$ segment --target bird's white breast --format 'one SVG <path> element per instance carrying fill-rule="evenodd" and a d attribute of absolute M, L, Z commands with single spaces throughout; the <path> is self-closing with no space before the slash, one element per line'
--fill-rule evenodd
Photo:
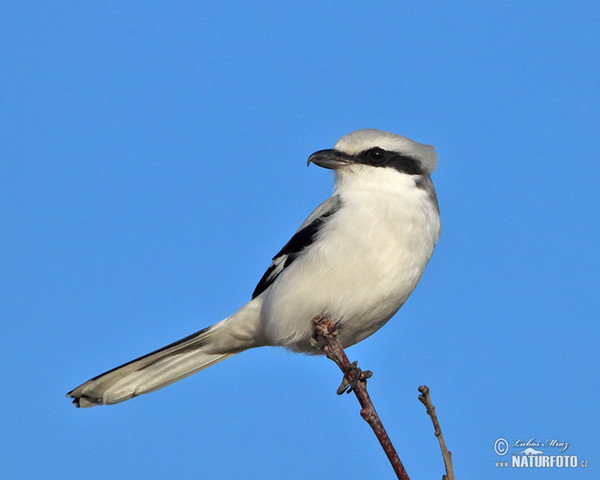
<path fill-rule="evenodd" d="M 372 168 L 364 176 L 361 171 L 338 174 L 336 192 L 340 197 L 343 206 L 326 223 L 315 242 L 285 270 L 265 296 L 261 316 L 262 329 L 268 344 L 285 346 L 295 350 L 316 353 L 309 343 L 313 333 L 312 318 L 319 314 L 330 316 L 340 327 L 340 339 L 346 347 L 360 341 L 375 332 L 401 307 L 415 287 L 432 253 L 440 232 L 440 223 L 436 205 L 430 199 L 427 191 L 416 186 L 413 176 Z"/>

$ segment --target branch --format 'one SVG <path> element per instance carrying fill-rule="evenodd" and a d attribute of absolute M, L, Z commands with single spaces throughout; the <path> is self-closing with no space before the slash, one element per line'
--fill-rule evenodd
<path fill-rule="evenodd" d="M 451 456 L 451 452 L 447 449 L 435 409 L 431 401 L 429 388 L 423 384 L 418 389 L 421 394 L 418 398 L 425 406 L 427 410 L 427 414 L 430 416 L 435 430 L 434 434 L 438 439 L 440 446 L 445 466 L 446 474 L 442 476 L 442 480 L 455 480 Z"/>
<path fill-rule="evenodd" d="M 356 366 L 356 362 L 351 364 L 337 336 L 338 332 L 336 326 L 329 318 L 319 315 L 313 319 L 315 326 L 316 337 L 315 346 L 323 351 L 326 356 L 337 364 L 344 374 L 344 380 L 337 393 L 349 392 L 353 390 L 361 406 L 361 416 L 372 428 L 388 458 L 399 480 L 410 480 L 398 455 L 373 405 L 366 388 L 366 379 L 371 376 L 372 372 L 363 372 Z"/>

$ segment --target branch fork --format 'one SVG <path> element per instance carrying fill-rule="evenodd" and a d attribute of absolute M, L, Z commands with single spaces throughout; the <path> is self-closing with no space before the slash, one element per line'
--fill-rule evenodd
<path fill-rule="evenodd" d="M 315 327 L 315 334 L 311 342 L 314 347 L 322 350 L 327 357 L 338 365 L 344 376 L 342 383 L 337 391 L 337 395 L 354 392 L 361 406 L 361 416 L 371 427 L 388 458 L 399 480 L 410 480 L 408 475 L 377 413 L 366 388 L 367 380 L 372 376 L 372 372 L 359 369 L 356 362 L 350 362 L 338 337 L 338 328 L 332 320 L 322 315 L 318 315 L 313 320 Z M 454 480 L 451 452 L 447 450 L 436 413 L 429 394 L 429 388 L 423 385 L 419 387 L 419 399 L 425 406 L 434 426 L 436 436 L 440 444 L 446 470 L 441 480 Z"/>

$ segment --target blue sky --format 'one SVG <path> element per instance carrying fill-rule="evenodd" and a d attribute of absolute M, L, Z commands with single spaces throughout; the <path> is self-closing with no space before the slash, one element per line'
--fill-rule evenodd
<path fill-rule="evenodd" d="M 436 145 L 440 165 L 434 176 L 442 212 L 443 236 L 419 286 L 399 314 L 374 336 L 349 350 L 349 356 L 375 373 L 368 387 L 411 478 L 439 478 L 444 470 L 430 422 L 417 398 L 419 384 L 429 384 L 459 478 L 590 478 L 598 476 L 598 333 L 600 258 L 598 252 L 600 124 L 598 2 L 281 2 L 216 2 L 11 2 L 0 18 L 1 88 L 0 220 L 2 349 L 0 469 L 3 478 L 274 478 L 393 478 L 389 466 L 351 396 L 336 397 L 340 374 L 331 362 L 268 348 L 247 352 L 158 392 L 112 407 L 75 410 L 63 394 L 84 380 L 226 317 L 246 301 L 270 260 L 309 212 L 331 193 L 331 172 L 305 166 L 308 155 L 356 128 L 380 128 Z M 567 453 L 589 461 L 589 469 L 505 469 L 495 467 L 494 441 L 501 436 L 509 441 L 555 439 L 569 443 Z"/>

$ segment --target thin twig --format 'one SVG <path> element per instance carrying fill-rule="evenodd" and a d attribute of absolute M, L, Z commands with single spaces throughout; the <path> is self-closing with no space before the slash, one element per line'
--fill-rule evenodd
<path fill-rule="evenodd" d="M 428 414 L 431 418 L 434 428 L 434 433 L 439 442 L 445 466 L 446 474 L 442 476 L 442 480 L 455 480 L 451 455 L 451 452 L 447 449 L 435 409 L 432 403 L 430 395 L 430 390 L 427 386 L 423 385 L 418 388 L 418 389 L 421 394 L 418 398 L 425 405 Z"/>
<path fill-rule="evenodd" d="M 366 379 L 371 376 L 371 372 L 362 372 L 356 367 L 356 363 L 351 364 L 338 338 L 336 325 L 329 318 L 318 316 L 313 319 L 317 340 L 322 339 L 318 344 L 326 356 L 337 364 L 342 371 L 345 379 L 337 393 L 343 393 L 349 385 L 356 396 L 361 406 L 361 416 L 372 428 L 388 458 L 399 480 L 410 480 L 408 475 L 370 399 L 366 386 Z"/>

